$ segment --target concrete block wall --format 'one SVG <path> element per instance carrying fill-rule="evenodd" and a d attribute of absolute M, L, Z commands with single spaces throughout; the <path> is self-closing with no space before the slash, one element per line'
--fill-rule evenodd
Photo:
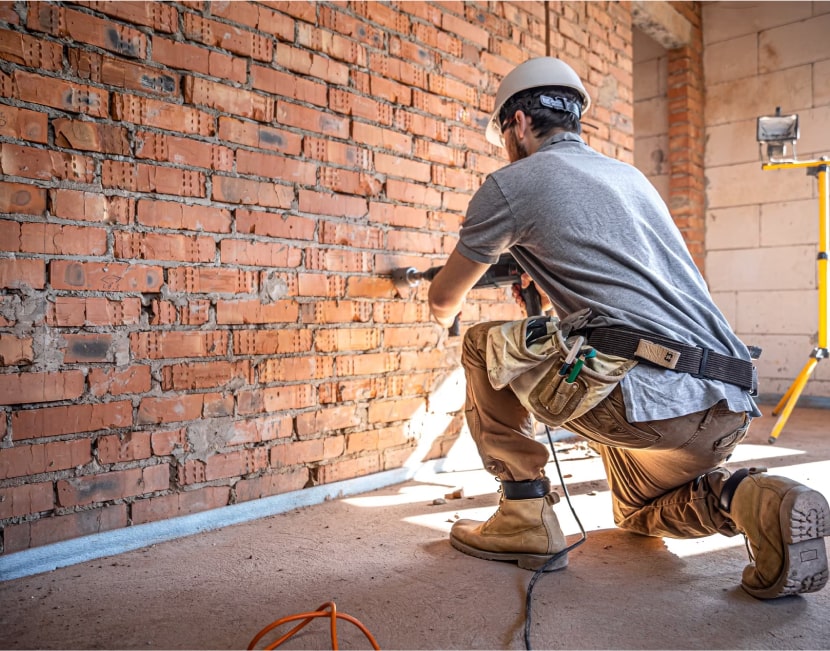
<path fill-rule="evenodd" d="M 668 54 L 665 48 L 639 29 L 633 31 L 634 87 L 635 164 L 649 179 L 658 191 L 665 202 L 669 202 L 670 157 L 669 142 L 669 117 L 667 92 L 668 76 Z"/>
<path fill-rule="evenodd" d="M 830 2 L 766 2 L 762 3 L 705 3 L 703 8 L 704 68 L 706 87 L 706 268 L 711 290 L 744 341 L 761 346 L 765 350 L 758 363 L 762 394 L 779 397 L 788 389 L 817 344 L 818 326 L 817 250 L 819 219 L 816 181 L 802 170 L 762 171 L 756 133 L 756 117 L 773 113 L 778 105 L 784 113 L 799 113 L 801 129 L 797 155 L 806 160 L 830 154 L 830 42 L 826 36 L 830 27 Z M 803 394 L 804 399 L 830 397 L 830 366 L 818 365 Z"/>
<path fill-rule="evenodd" d="M 3 553 L 375 473 L 443 455 L 462 429 L 463 394 L 458 378 L 459 342 L 429 320 L 424 285 L 399 298 L 389 277 L 393 268 L 440 265 L 452 248 L 467 202 L 486 174 L 505 163 L 502 153 L 486 143 L 483 132 L 499 79 L 521 60 L 550 51 L 575 65 L 595 99 L 586 139 L 601 152 L 633 160 L 631 16 L 627 3 L 460 2 L 187 2 L 170 3 L 100 2 L 0 2 L 0 511 Z M 520 316 L 507 290 L 479 290 L 464 312 L 464 322 Z"/>

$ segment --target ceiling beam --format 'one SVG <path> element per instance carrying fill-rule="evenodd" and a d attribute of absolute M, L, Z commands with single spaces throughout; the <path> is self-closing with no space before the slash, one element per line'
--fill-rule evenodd
<path fill-rule="evenodd" d="M 668 50 L 687 46 L 691 43 L 693 30 L 690 22 L 666 2 L 662 1 L 634 0 L 632 4 L 632 21 L 634 26 L 638 28 Z"/>

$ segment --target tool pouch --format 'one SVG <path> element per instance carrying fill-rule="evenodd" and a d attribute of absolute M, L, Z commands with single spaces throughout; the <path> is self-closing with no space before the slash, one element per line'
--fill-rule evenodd
<path fill-rule="evenodd" d="M 557 427 L 586 413 L 611 393 L 628 371 L 636 365 L 638 361 L 605 354 L 598 351 L 582 358 L 583 366 L 570 383 L 568 373 L 559 374 L 572 348 L 581 340 L 570 332 L 584 327 L 591 312 L 586 309 L 568 316 L 561 320 L 555 317 L 534 317 L 518 321 L 507 322 L 489 329 L 486 356 L 490 383 L 497 390 L 509 386 L 523 405 L 540 421 L 548 425 Z M 582 349 L 588 353 L 587 346 Z"/>

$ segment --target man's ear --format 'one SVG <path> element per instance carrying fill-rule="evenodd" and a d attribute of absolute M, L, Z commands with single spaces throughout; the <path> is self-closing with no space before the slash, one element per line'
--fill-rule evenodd
<path fill-rule="evenodd" d="M 519 140 L 523 140 L 527 137 L 530 126 L 530 117 L 521 110 L 517 110 L 515 114 L 515 123 L 514 132 Z"/>

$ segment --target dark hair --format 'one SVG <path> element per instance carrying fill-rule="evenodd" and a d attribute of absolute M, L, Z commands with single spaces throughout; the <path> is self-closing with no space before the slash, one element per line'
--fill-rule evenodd
<path fill-rule="evenodd" d="M 532 119 L 531 127 L 532 131 L 537 138 L 543 137 L 556 128 L 575 133 L 581 133 L 581 125 L 579 116 L 570 111 L 548 108 L 541 103 L 540 97 L 561 98 L 568 102 L 576 104 L 581 110 L 583 99 L 580 94 L 568 87 L 556 86 L 546 86 L 533 88 L 518 92 L 506 101 L 499 114 L 500 125 L 518 110 L 521 110 Z"/>

